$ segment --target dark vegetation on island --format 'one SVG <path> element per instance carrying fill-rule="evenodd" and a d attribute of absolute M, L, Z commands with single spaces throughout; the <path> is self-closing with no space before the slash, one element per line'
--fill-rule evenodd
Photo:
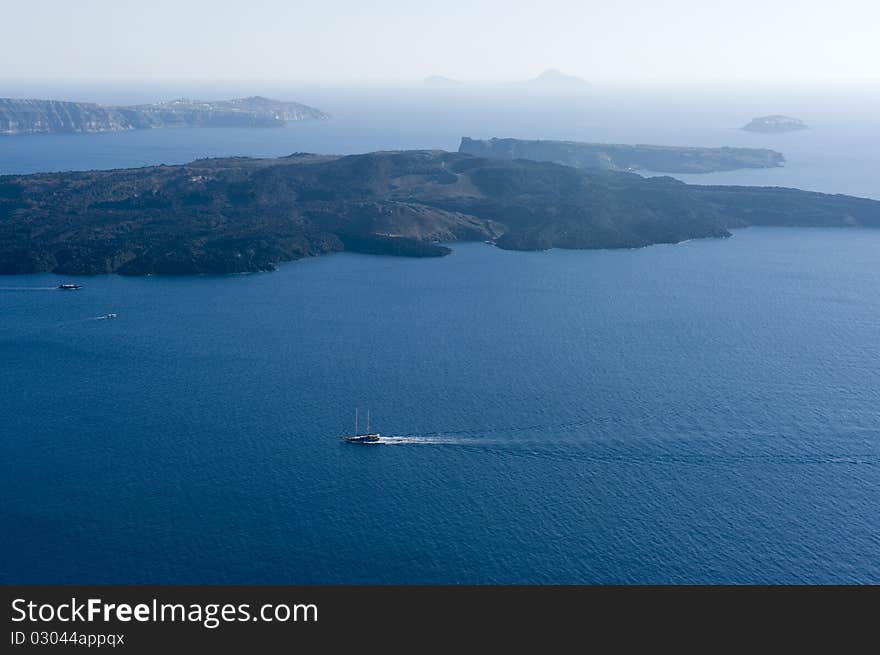
<path fill-rule="evenodd" d="M 614 144 L 545 140 L 527 140 L 508 138 L 494 138 L 487 140 L 480 140 L 463 137 L 459 147 L 459 152 L 490 158 L 511 159 L 526 159 L 552 162 L 578 168 L 628 171 L 635 170 L 670 173 L 705 173 L 735 170 L 745 168 L 769 168 L 782 166 L 786 160 L 780 152 L 762 148 L 717 147 L 718 148 Z"/>
<path fill-rule="evenodd" d="M 95 104 L 50 100 L 0 98 L 0 134 L 77 133 L 105 132 L 182 127 L 282 127 L 288 122 L 329 118 L 324 112 L 300 103 L 279 101 L 257 96 L 223 101 L 205 101 L 181 99 L 168 102 L 131 106 L 107 106 Z"/>
<path fill-rule="evenodd" d="M 302 154 L 276 159 L 227 158 L 199 160 L 180 166 L 0 177 L 0 273 L 53 272 L 69 274 L 171 274 L 232 273 L 271 270 L 276 263 L 337 251 L 422 257 L 449 253 L 439 242 L 487 239 L 506 249 L 529 250 L 552 248 L 626 248 L 729 235 L 728 228 L 751 225 L 880 226 L 880 201 L 778 188 L 694 186 L 666 177 L 645 178 L 631 173 L 573 168 L 546 162 L 490 159 L 442 151 L 401 151 L 339 157 Z"/>

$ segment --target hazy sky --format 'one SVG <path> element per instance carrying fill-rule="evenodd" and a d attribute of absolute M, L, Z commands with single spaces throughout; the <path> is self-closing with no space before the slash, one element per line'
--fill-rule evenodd
<path fill-rule="evenodd" d="M 409 2 L 394 0 L 50 0 L 39 3 L 0 0 L 0 78 L 83 78 L 272 79 L 314 81 L 405 80 L 440 74 L 467 80 L 503 81 L 527 78 L 551 67 L 595 81 L 655 81 L 880 80 L 880 3 L 876 0 L 570 0 L 492 0 Z"/>

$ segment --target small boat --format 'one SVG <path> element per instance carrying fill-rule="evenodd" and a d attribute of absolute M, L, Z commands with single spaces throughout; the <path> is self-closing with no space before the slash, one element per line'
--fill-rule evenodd
<path fill-rule="evenodd" d="M 109 313 L 100 317 L 99 318 L 99 319 L 104 320 L 116 319 L 119 315 L 115 313 Z"/>
<path fill-rule="evenodd" d="M 370 412 L 367 413 L 367 429 L 365 433 L 359 433 L 358 424 L 358 411 L 356 408 L 355 413 L 355 429 L 354 434 L 343 436 L 343 440 L 348 443 L 367 444 L 376 443 L 380 442 L 381 436 L 379 433 L 370 433 Z"/>
<path fill-rule="evenodd" d="M 379 442 L 381 437 L 377 432 L 372 434 L 356 435 L 349 435 L 344 437 L 344 440 L 348 443 L 375 443 Z"/>
<path fill-rule="evenodd" d="M 72 283 L 62 283 L 57 286 L 57 289 L 62 290 L 78 290 L 82 288 L 82 286 L 78 284 Z"/>

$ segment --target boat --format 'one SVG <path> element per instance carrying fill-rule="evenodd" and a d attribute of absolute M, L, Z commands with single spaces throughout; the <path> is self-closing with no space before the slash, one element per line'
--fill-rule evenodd
<path fill-rule="evenodd" d="M 380 441 L 380 434 L 375 434 L 354 435 L 350 435 L 343 437 L 347 443 L 360 443 L 365 444 L 372 443 L 376 443 Z"/>
<path fill-rule="evenodd" d="M 367 429 L 365 433 L 359 433 L 358 424 L 358 411 L 356 408 L 355 413 L 355 429 L 354 434 L 343 436 L 343 440 L 348 443 L 366 444 L 379 443 L 382 436 L 378 433 L 370 433 L 370 412 L 367 413 Z"/>
<path fill-rule="evenodd" d="M 115 319 L 119 316 L 115 313 L 109 313 L 100 317 L 98 319 L 105 320 Z"/>
<path fill-rule="evenodd" d="M 82 288 L 82 286 L 78 284 L 72 283 L 62 283 L 57 286 L 57 289 L 62 290 L 78 290 Z"/>

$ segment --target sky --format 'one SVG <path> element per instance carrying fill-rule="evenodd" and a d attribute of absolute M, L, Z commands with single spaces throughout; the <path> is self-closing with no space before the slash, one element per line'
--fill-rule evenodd
<path fill-rule="evenodd" d="M 880 81 L 880 3 L 875 0 L 601 0 L 507 0 L 420 2 L 397 0 L 49 0 L 39 3 L 0 0 L 0 79 L 219 80 L 285 80 L 329 83 L 420 80 L 435 73 L 468 82 L 502 82 L 532 78 L 549 67 L 595 82 L 767 82 Z"/>

